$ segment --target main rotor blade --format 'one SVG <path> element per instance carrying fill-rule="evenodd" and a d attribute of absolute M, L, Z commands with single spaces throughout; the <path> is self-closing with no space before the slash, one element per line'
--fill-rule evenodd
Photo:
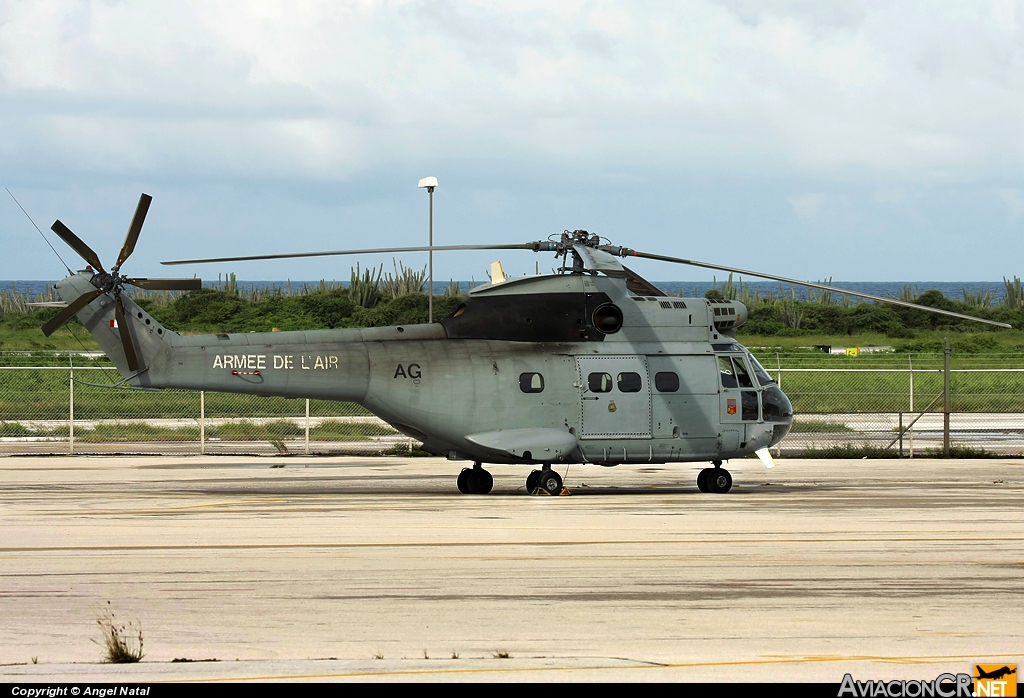
<path fill-rule="evenodd" d="M 144 193 L 142 193 L 126 237 L 125 241 L 116 261 L 115 268 L 119 269 L 133 252 L 151 203 L 152 197 Z"/>
<path fill-rule="evenodd" d="M 638 295 L 653 296 L 666 296 L 666 293 L 644 278 L 624 265 L 622 267 L 626 274 L 626 283 L 627 289 Z"/>
<path fill-rule="evenodd" d="M 177 265 L 222 262 L 231 262 L 332 256 L 389 253 L 432 251 L 493 250 L 514 250 L 523 249 L 536 251 L 545 251 L 554 250 L 553 243 L 539 241 L 528 243 L 487 245 L 469 245 L 423 246 L 330 251 L 229 257 L 166 261 L 160 263 L 167 266 Z"/>
<path fill-rule="evenodd" d="M 184 291 L 197 290 L 202 288 L 202 280 L 197 278 L 131 278 L 126 281 L 137 287 L 152 290 L 177 290 Z"/>
<path fill-rule="evenodd" d="M 105 272 L 97 254 L 65 225 L 58 218 L 50 228 L 79 254 L 88 263 L 95 269 L 101 272 Z"/>
<path fill-rule="evenodd" d="M 84 294 L 69 304 L 59 313 L 42 327 L 43 334 L 48 337 L 67 322 L 77 315 L 79 311 L 103 293 L 101 289 L 93 292 Z"/>
<path fill-rule="evenodd" d="M 886 298 L 812 282 L 802 281 L 764 273 L 702 262 L 693 260 L 637 251 L 627 248 L 602 246 L 605 251 L 625 257 L 630 256 L 705 268 L 761 278 L 872 300 L 880 302 L 953 317 L 960 319 L 974 321 L 1005 328 L 1013 328 L 1009 324 L 993 321 L 951 311 L 926 306 L 890 298 Z"/>
<path fill-rule="evenodd" d="M 134 372 L 139 370 L 139 363 L 134 347 L 129 323 L 126 320 L 122 299 L 119 292 L 116 301 L 115 314 L 118 330 L 126 357 L 129 369 Z"/>

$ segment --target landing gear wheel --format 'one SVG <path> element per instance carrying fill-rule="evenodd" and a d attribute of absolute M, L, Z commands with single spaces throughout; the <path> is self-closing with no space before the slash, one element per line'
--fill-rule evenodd
<path fill-rule="evenodd" d="M 562 479 L 556 471 L 550 469 L 542 470 L 538 481 L 538 485 L 552 496 L 558 496 L 561 492 L 563 488 L 563 484 Z"/>
<path fill-rule="evenodd" d="M 713 469 L 705 468 L 700 471 L 696 479 L 698 490 L 703 493 L 709 493 L 708 478 L 709 473 L 713 472 Z"/>
<path fill-rule="evenodd" d="M 469 484 L 470 490 L 472 494 L 477 494 L 482 495 L 487 494 L 492 490 L 493 484 L 493 476 L 487 471 L 479 467 L 477 467 L 470 471 Z"/>
<path fill-rule="evenodd" d="M 726 470 L 722 468 L 713 468 L 710 472 L 707 478 L 707 484 L 710 491 L 714 493 L 725 493 L 729 492 L 732 486 L 732 478 L 730 473 Z"/>
<path fill-rule="evenodd" d="M 464 468 L 460 473 L 457 479 L 457 485 L 460 492 L 464 494 L 471 494 L 470 483 L 472 476 L 472 470 L 468 468 Z"/>
<path fill-rule="evenodd" d="M 542 471 L 538 470 L 533 470 L 528 476 L 526 482 L 526 487 L 528 494 L 533 494 L 534 490 L 538 487 Z"/>

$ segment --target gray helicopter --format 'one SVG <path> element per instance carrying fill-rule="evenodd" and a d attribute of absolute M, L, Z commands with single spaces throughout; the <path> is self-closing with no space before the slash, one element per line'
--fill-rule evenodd
<path fill-rule="evenodd" d="M 559 495 L 564 484 L 552 464 L 589 463 L 606 466 L 634 463 L 711 462 L 696 478 L 701 492 L 726 493 L 733 485 L 723 461 L 755 454 L 769 467 L 774 466 L 768 449 L 784 438 L 792 426 L 793 412 L 789 399 L 749 350 L 735 340 L 735 332 L 747 319 L 747 307 L 737 301 L 671 297 L 621 263 L 620 258 L 637 257 L 720 270 L 821 289 L 1004 327 L 1009 325 L 906 302 L 782 277 L 614 246 L 583 230 L 568 231 L 546 241 L 501 245 L 468 245 L 351 250 L 174 261 L 164 265 L 359 254 L 465 250 L 525 250 L 554 253 L 561 263 L 554 274 L 502 279 L 474 288 L 452 316 L 430 324 L 370 328 L 183 336 L 161 325 L 123 292 L 127 284 L 146 289 L 193 290 L 202 287 L 199 279 L 154 279 L 126 277 L 119 272 L 135 247 L 152 198 L 143 193 L 115 266 L 107 273 L 96 253 L 58 219 L 51 228 L 90 265 L 55 285 L 67 307 L 42 328 L 47 337 L 76 315 L 130 385 L 357 402 L 404 434 L 422 441 L 425 451 L 475 463 L 461 472 L 456 483 L 463 494 L 487 494 L 494 484 L 483 463 L 532 465 L 526 491 Z"/>

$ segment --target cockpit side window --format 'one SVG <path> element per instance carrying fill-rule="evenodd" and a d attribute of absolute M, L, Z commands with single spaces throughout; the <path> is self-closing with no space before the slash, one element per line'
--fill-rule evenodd
<path fill-rule="evenodd" d="M 738 356 L 733 356 L 733 361 L 735 365 L 736 375 L 738 382 L 740 388 L 752 388 L 754 387 L 752 379 L 745 362 L 743 358 Z"/>
<path fill-rule="evenodd" d="M 737 379 L 733 367 L 731 360 L 728 356 L 719 356 L 718 359 L 721 383 L 723 388 L 734 388 L 738 387 Z"/>
<path fill-rule="evenodd" d="M 775 383 L 776 382 L 756 358 L 751 354 L 749 357 L 755 376 L 762 387 L 766 387 Z"/>

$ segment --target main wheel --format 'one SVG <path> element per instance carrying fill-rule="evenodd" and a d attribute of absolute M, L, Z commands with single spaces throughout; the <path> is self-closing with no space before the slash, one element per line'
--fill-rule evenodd
<path fill-rule="evenodd" d="M 470 481 L 472 477 L 472 470 L 468 468 L 464 468 L 460 473 L 457 479 L 457 485 L 460 492 L 464 494 L 470 494 L 471 492 Z"/>
<path fill-rule="evenodd" d="M 534 490 L 539 486 L 539 479 L 542 474 L 542 472 L 538 470 L 534 470 L 527 476 L 526 486 L 528 494 L 533 494 Z"/>
<path fill-rule="evenodd" d="M 493 484 L 493 476 L 487 471 L 481 468 L 475 468 L 470 471 L 469 484 L 471 493 L 481 495 L 487 494 L 492 490 Z"/>
<path fill-rule="evenodd" d="M 701 470 L 697 476 L 696 481 L 697 486 L 700 492 L 705 493 L 709 492 L 708 481 L 709 472 L 713 469 L 706 468 Z"/>
<path fill-rule="evenodd" d="M 556 471 L 548 469 L 548 470 L 541 471 L 541 475 L 538 482 L 539 486 L 549 493 L 550 495 L 557 496 L 561 493 L 563 486 L 562 478 Z"/>
<path fill-rule="evenodd" d="M 716 493 L 727 493 L 732 488 L 732 478 L 730 473 L 726 470 L 722 468 L 713 468 L 709 474 L 707 480 L 708 486 L 710 491 Z"/>

